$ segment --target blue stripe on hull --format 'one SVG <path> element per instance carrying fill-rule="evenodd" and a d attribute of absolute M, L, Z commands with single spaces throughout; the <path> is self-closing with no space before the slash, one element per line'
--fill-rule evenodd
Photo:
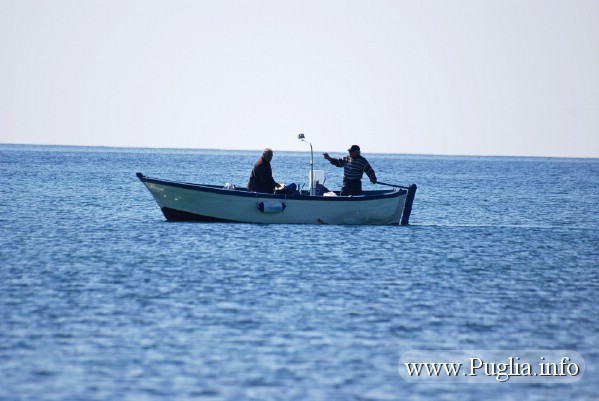
<path fill-rule="evenodd" d="M 236 190 L 226 190 L 219 186 L 199 184 L 184 183 L 167 180 L 158 179 L 146 177 L 141 173 L 137 173 L 137 177 L 144 183 L 151 183 L 185 189 L 204 192 L 217 193 L 223 195 L 257 198 L 284 199 L 297 199 L 306 201 L 331 202 L 362 202 L 377 199 L 398 197 L 407 193 L 407 191 L 402 189 L 393 191 L 386 190 L 382 191 L 363 191 L 363 196 L 337 196 L 331 197 L 299 195 L 271 194 L 263 193 L 249 192 L 244 188 L 239 188 Z"/>

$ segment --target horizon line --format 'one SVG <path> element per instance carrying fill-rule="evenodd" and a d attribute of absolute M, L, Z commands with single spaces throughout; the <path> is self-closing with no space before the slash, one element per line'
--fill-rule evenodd
<path fill-rule="evenodd" d="M 262 152 L 264 149 L 238 149 L 216 148 L 199 148 L 167 147 L 139 146 L 122 146 L 100 145 L 83 145 L 61 144 L 16 143 L 8 143 L 0 142 L 0 146 L 8 145 L 9 146 L 22 146 L 61 147 L 84 148 L 128 149 L 157 150 L 169 150 L 192 151 L 204 150 L 213 151 L 250 152 Z M 382 152 L 366 152 L 366 154 L 379 155 L 395 155 L 416 156 L 439 157 L 479 157 L 502 158 L 546 158 L 569 159 L 598 159 L 599 156 L 553 156 L 531 155 L 507 155 L 497 154 L 491 155 L 469 154 L 452 154 L 430 153 L 404 153 Z M 296 153 L 305 152 L 305 150 L 294 150 L 278 149 L 277 152 L 292 152 Z M 346 153 L 345 152 L 332 152 L 330 153 Z"/>

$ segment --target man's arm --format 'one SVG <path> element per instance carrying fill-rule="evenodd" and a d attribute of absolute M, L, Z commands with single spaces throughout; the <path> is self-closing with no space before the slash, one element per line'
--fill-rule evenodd
<path fill-rule="evenodd" d="M 333 165 L 337 167 L 343 167 L 345 163 L 344 164 L 344 159 L 341 159 L 331 158 L 328 153 L 323 153 L 324 158 L 330 162 Z"/>
<path fill-rule="evenodd" d="M 366 173 L 370 180 L 372 184 L 376 184 L 377 183 L 377 179 L 375 173 L 373 169 L 367 161 L 365 168 L 364 167 L 364 172 Z"/>

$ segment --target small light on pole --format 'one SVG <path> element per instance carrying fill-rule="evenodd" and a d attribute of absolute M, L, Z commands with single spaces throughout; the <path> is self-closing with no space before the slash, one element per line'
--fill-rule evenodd
<path fill-rule="evenodd" d="M 310 195 L 313 196 L 315 195 L 314 181 L 313 160 L 313 151 L 312 144 L 309 142 L 305 140 L 305 135 L 302 133 L 298 133 L 297 138 L 301 141 L 306 142 L 310 145 L 311 151 L 310 172 Z"/>

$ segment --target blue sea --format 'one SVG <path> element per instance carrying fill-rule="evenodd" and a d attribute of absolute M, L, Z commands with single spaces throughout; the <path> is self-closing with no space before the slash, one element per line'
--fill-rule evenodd
<path fill-rule="evenodd" d="M 168 223 L 135 173 L 188 182 L 244 186 L 260 151 L 239 151 L 0 145 L 0 400 L 578 400 L 599 400 L 599 159 L 504 157 L 466 157 L 365 154 L 382 182 L 418 186 L 409 226 L 258 225 L 226 223 Z M 585 358 L 584 375 L 574 383 L 410 383 L 400 376 L 400 356 L 411 350 L 571 350 Z M 272 163 L 275 180 L 306 184 L 309 171 L 310 153 L 276 151 Z M 340 188 L 342 173 L 317 155 L 314 168 L 325 170 L 329 190 Z M 364 189 L 383 189 L 366 181 Z"/>

